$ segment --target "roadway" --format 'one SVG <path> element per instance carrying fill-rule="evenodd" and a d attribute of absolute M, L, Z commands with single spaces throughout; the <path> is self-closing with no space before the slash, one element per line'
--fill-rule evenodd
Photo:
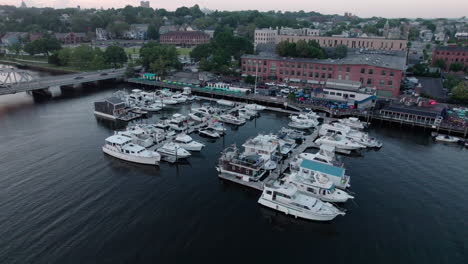
<path fill-rule="evenodd" d="M 92 72 L 85 72 L 61 75 L 51 76 L 30 80 L 31 81 L 13 83 L 4 85 L 0 87 L 0 95 L 17 93 L 42 89 L 48 88 L 54 86 L 59 86 L 74 85 L 83 83 L 119 78 L 123 77 L 125 72 L 125 68 L 118 69 L 114 69 L 104 70 Z"/>

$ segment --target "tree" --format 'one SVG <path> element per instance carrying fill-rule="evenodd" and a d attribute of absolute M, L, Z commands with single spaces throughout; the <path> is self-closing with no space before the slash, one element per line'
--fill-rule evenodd
<path fill-rule="evenodd" d="M 70 64 L 80 69 L 81 70 L 86 70 L 91 68 L 95 55 L 95 51 L 88 45 L 81 45 L 78 47 L 76 47 L 73 51 L 71 58 Z"/>
<path fill-rule="evenodd" d="M 16 55 L 20 55 L 19 54 L 22 48 L 22 46 L 19 42 L 15 42 L 17 43 L 14 43 L 8 46 L 7 48 L 10 52 L 14 52 Z"/>
<path fill-rule="evenodd" d="M 245 77 L 244 82 L 248 84 L 255 84 L 255 77 L 251 75 L 249 75 Z"/>
<path fill-rule="evenodd" d="M 115 68 L 127 62 L 127 56 L 124 49 L 122 47 L 114 45 L 110 45 L 112 46 L 107 47 L 103 55 L 103 56 L 105 63 L 110 64 Z"/>
<path fill-rule="evenodd" d="M 454 72 L 458 72 L 462 70 L 463 68 L 463 64 L 459 62 L 453 62 L 455 63 L 451 63 L 449 68 L 450 70 L 450 71 Z"/>
<path fill-rule="evenodd" d="M 442 58 L 438 58 L 434 61 L 433 65 L 441 69 L 445 69 L 446 66 L 444 60 Z"/>
<path fill-rule="evenodd" d="M 347 56 L 347 50 L 348 52 L 347 46 L 341 44 L 336 46 L 333 54 L 334 58 L 343 58 Z"/>
<path fill-rule="evenodd" d="M 452 94 L 451 98 L 458 102 L 466 104 L 467 102 L 468 104 L 468 86 L 467 88 L 466 82 L 461 82 L 451 90 Z"/>
<path fill-rule="evenodd" d="M 37 52 L 38 54 L 38 51 L 36 43 L 33 41 L 34 42 L 30 42 L 24 45 L 23 50 L 28 53 L 28 54 L 32 56 L 36 54 Z"/>
<path fill-rule="evenodd" d="M 181 64 L 178 59 L 178 53 L 175 46 L 169 45 L 161 45 L 154 42 L 149 42 L 144 44 L 140 50 L 140 55 L 142 64 L 145 69 L 153 72 L 163 76 L 166 75 L 169 70 L 174 68 L 179 69 L 181 68 Z"/>
<path fill-rule="evenodd" d="M 125 72 L 125 76 L 128 78 L 133 77 L 135 74 L 135 68 L 134 70 L 135 64 L 133 62 L 129 62 L 127 65 Z"/>
<path fill-rule="evenodd" d="M 73 51 L 72 48 L 67 47 L 65 48 L 64 48 L 59 51 L 58 52 L 58 61 L 57 65 L 64 66 L 69 65 L 71 61 Z"/>
<path fill-rule="evenodd" d="M 159 33 L 155 25 L 154 24 L 150 24 L 148 27 L 147 34 L 147 38 L 151 40 L 155 40 L 159 39 Z"/>
<path fill-rule="evenodd" d="M 128 23 L 121 21 L 117 21 L 113 23 L 108 25 L 107 30 L 113 37 L 122 37 L 125 31 L 129 30 L 130 27 Z"/>

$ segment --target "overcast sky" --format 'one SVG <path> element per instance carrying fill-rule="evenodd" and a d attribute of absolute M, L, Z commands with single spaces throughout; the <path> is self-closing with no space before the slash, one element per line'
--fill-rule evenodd
<path fill-rule="evenodd" d="M 227 10 L 240 10 L 255 9 L 264 11 L 271 10 L 294 11 L 298 10 L 313 11 L 317 11 L 324 14 L 342 14 L 345 12 L 350 12 L 361 17 L 381 16 L 382 17 L 407 17 L 411 18 L 422 17 L 430 18 L 439 17 L 443 17 L 456 18 L 468 15 L 468 0 L 447 0 L 443 1 L 427 0 L 390 0 L 382 1 L 360 0 L 289 0 L 282 1 L 268 0 L 237 0 L 233 1 L 219 0 L 150 0 L 151 7 L 156 8 L 164 8 L 170 10 L 174 10 L 178 7 L 183 6 L 192 6 L 198 3 L 201 8 L 205 7 L 210 9 Z M 128 4 L 138 6 L 140 1 L 138 0 L 28 0 L 24 0 L 28 6 L 61 8 L 66 7 L 75 7 L 79 5 L 83 8 L 98 8 L 123 7 Z M 9 4 L 18 6 L 22 0 L 0 0 L 0 4 Z"/>

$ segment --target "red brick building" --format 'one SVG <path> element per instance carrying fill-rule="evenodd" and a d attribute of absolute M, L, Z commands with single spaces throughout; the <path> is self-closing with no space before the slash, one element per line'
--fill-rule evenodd
<path fill-rule="evenodd" d="M 83 42 L 87 41 L 86 34 L 84 33 L 80 33 L 70 32 L 68 33 L 55 33 L 55 37 L 63 43 L 66 44 L 79 44 Z"/>
<path fill-rule="evenodd" d="M 445 65 L 445 69 L 443 70 L 449 70 L 451 64 L 457 62 L 461 63 L 462 64 L 466 67 L 468 67 L 468 47 L 462 47 L 454 45 L 455 46 L 440 46 L 435 48 L 433 52 L 432 59 L 433 66 L 435 64 L 436 60 L 440 58 L 444 61 Z"/>
<path fill-rule="evenodd" d="M 395 97 L 399 95 L 400 91 L 400 85 L 406 65 L 404 56 L 377 54 L 352 54 L 342 59 L 327 59 L 323 60 L 315 59 L 281 57 L 273 54 L 249 55 L 242 56 L 241 61 L 241 67 L 243 76 L 251 75 L 268 82 L 285 83 L 296 86 L 305 87 L 322 87 L 325 83 L 327 79 L 332 79 L 356 81 L 361 83 L 361 87 L 372 87 L 377 89 L 377 95 L 381 97 Z"/>
<path fill-rule="evenodd" d="M 164 34 L 160 35 L 160 43 L 163 44 L 169 44 L 181 46 L 194 46 L 205 43 L 208 43 L 210 39 L 209 35 L 203 32 L 199 31 L 172 31 Z"/>

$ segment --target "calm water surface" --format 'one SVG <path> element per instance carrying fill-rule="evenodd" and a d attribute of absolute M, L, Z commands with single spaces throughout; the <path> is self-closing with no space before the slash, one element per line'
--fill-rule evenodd
<path fill-rule="evenodd" d="M 193 136 L 208 145 L 201 153 L 195 153 L 186 164 L 174 165 L 163 163 L 158 168 L 126 163 L 104 155 L 100 149 L 104 140 L 117 126 L 113 123 L 96 119 L 93 114 L 93 102 L 109 95 L 114 91 L 129 86 L 120 85 L 95 88 L 79 88 L 61 91 L 55 88 L 53 98 L 38 100 L 25 93 L 0 97 L 0 263 L 162 263 L 215 262 L 304 263 L 323 261 L 336 263 L 467 263 L 468 229 L 467 225 L 468 211 L 468 150 L 460 146 L 433 142 L 429 135 L 417 130 L 394 128 L 375 123 L 369 133 L 383 141 L 384 147 L 378 151 L 365 151 L 362 156 L 343 157 L 356 199 L 345 204 L 349 214 L 330 223 L 320 223 L 293 219 L 257 205 L 259 192 L 218 180 L 215 168 L 220 151 L 232 143 L 242 144 L 246 139 L 259 133 L 277 130 L 288 123 L 286 115 L 264 112 L 258 119 L 238 128 L 230 128 L 226 137 L 215 141 Z M 190 105 L 172 108 L 151 118 L 156 119 L 179 111 L 187 112 Z"/>

